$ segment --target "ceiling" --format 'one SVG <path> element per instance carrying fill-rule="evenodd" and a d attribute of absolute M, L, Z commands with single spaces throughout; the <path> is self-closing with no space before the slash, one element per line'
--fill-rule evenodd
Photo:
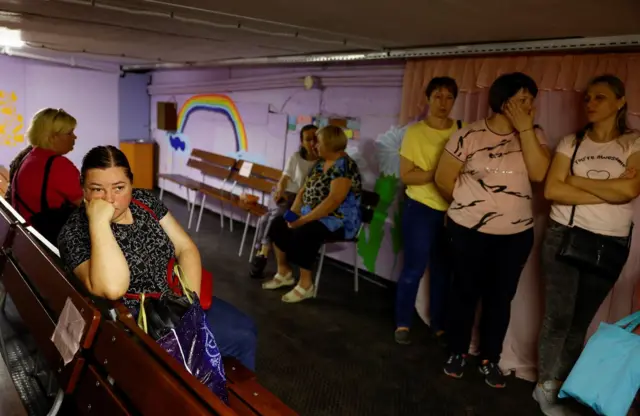
<path fill-rule="evenodd" d="M 444 0 L 234 0 L 226 2 L 209 0 L 0 0 L 0 26 L 21 30 L 27 46 L 21 49 L 22 54 L 50 57 L 69 56 L 113 62 L 119 65 L 168 63 L 205 65 L 230 60 L 279 56 L 362 51 L 373 52 L 399 48 L 565 38 L 639 35 L 640 0 Z"/>

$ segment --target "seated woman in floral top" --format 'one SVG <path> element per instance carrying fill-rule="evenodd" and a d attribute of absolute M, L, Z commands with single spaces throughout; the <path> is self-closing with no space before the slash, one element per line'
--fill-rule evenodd
<path fill-rule="evenodd" d="M 127 307 L 136 315 L 139 308 L 139 300 L 123 297 L 127 294 L 153 293 L 168 294 L 171 290 L 166 279 L 169 262 L 175 258 L 181 266 L 191 290 L 200 295 L 202 269 L 199 251 L 192 240 L 162 202 L 150 192 L 132 187 L 133 176 L 126 156 L 118 149 L 112 146 L 99 146 L 90 150 L 84 157 L 81 170 L 81 179 L 84 195 L 85 204 L 72 214 L 59 235 L 58 241 L 61 257 L 67 269 L 78 277 L 93 295 L 113 300 L 123 300 Z M 222 356 L 232 356 L 251 369 L 255 369 L 256 339 L 256 329 L 252 320 L 230 304 L 214 297 L 207 317 Z"/>
<path fill-rule="evenodd" d="M 270 280 L 263 284 L 263 289 L 275 289 L 284 286 L 295 286 L 292 290 L 283 296 L 282 301 L 290 303 L 299 302 L 313 296 L 312 268 L 319 250 L 325 242 L 354 239 L 361 225 L 360 202 L 362 189 L 360 173 L 356 164 L 345 152 L 347 138 L 341 127 L 327 126 L 317 132 L 319 161 L 312 169 L 303 187 L 298 194 L 291 210 L 300 216 L 294 222 L 287 222 L 283 216 L 273 221 L 269 235 L 274 244 L 278 268 L 277 274 Z M 292 273 L 290 262 L 300 267 L 300 278 L 297 285 Z"/>

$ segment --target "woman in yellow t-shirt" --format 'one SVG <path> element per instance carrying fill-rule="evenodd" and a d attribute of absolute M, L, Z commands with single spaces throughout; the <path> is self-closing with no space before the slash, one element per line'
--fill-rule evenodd
<path fill-rule="evenodd" d="M 431 328 L 434 334 L 439 337 L 443 334 L 444 324 L 444 314 L 449 284 L 449 266 L 445 251 L 446 243 L 444 228 L 445 213 L 449 206 L 448 202 L 441 197 L 434 183 L 434 174 L 441 154 L 450 136 L 462 126 L 461 122 L 450 119 L 449 115 L 458 93 L 458 88 L 454 79 L 447 77 L 438 77 L 431 80 L 426 89 L 426 94 L 429 110 L 425 119 L 409 127 L 406 132 L 401 147 L 400 175 L 402 182 L 407 186 L 402 216 L 403 220 L 404 265 L 397 285 L 395 341 L 401 344 L 410 344 L 410 328 L 420 281 L 428 265 L 430 269 L 430 304 Z"/>

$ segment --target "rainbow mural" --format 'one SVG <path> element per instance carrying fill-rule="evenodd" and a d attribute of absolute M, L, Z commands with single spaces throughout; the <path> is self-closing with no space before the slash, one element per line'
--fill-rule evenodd
<path fill-rule="evenodd" d="M 234 102 L 228 96 L 219 94 L 202 94 L 193 96 L 186 100 L 178 112 L 177 131 L 167 133 L 171 147 L 176 152 L 188 156 L 192 150 L 188 139 L 184 132 L 190 117 L 194 112 L 202 110 L 211 111 L 225 115 L 229 120 L 232 125 L 234 131 L 236 146 L 236 154 L 246 154 L 248 151 L 248 144 L 246 130 L 242 119 Z"/>

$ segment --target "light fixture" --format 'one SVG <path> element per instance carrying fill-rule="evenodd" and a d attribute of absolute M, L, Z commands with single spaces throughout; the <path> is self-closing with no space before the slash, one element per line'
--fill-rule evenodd
<path fill-rule="evenodd" d="M 15 48 L 19 48 L 24 46 L 25 42 L 21 38 L 21 30 L 14 30 L 4 27 L 0 27 L 0 46 Z"/>

